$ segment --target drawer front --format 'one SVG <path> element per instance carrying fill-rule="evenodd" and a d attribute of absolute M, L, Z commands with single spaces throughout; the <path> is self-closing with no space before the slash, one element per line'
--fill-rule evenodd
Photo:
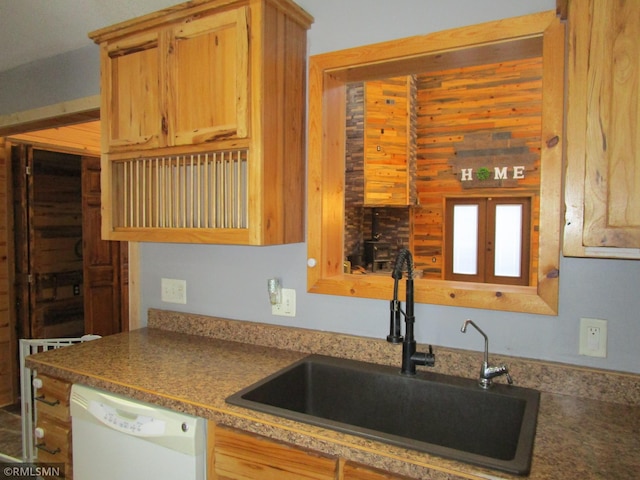
<path fill-rule="evenodd" d="M 36 439 L 36 443 L 39 453 L 43 451 L 59 459 L 70 457 L 71 447 L 71 424 L 60 424 L 56 419 L 45 414 L 38 417 L 36 428 L 41 429 L 42 436 Z"/>
<path fill-rule="evenodd" d="M 65 467 L 64 471 L 66 480 L 72 478 L 72 447 L 71 424 L 67 422 L 62 423 L 56 418 L 45 413 L 39 412 L 37 421 L 36 430 L 39 434 L 39 438 L 35 438 L 38 462 L 46 464 L 59 464 L 63 463 Z"/>
<path fill-rule="evenodd" d="M 42 386 L 36 390 L 35 395 L 36 407 L 38 414 L 46 414 L 56 418 L 63 422 L 70 422 L 69 403 L 71 384 L 68 382 L 44 375 L 37 375 L 42 382 Z"/>

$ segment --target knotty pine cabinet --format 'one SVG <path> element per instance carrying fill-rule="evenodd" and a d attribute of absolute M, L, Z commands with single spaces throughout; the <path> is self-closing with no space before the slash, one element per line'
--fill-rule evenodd
<path fill-rule="evenodd" d="M 34 382 L 36 388 L 34 396 L 36 416 L 35 427 L 35 444 L 38 462 L 46 464 L 64 464 L 65 480 L 73 479 L 72 442 L 70 407 L 69 403 L 71 386 L 69 382 L 45 375 L 39 373 Z"/>
<path fill-rule="evenodd" d="M 258 480 L 300 480 L 304 479 L 323 480 L 337 480 L 338 463 L 336 458 L 322 455 L 303 449 L 276 442 L 260 436 L 246 433 L 230 428 L 218 426 L 210 422 L 208 427 L 209 449 L 208 480 L 225 480 L 229 479 Z"/>
<path fill-rule="evenodd" d="M 563 253 L 568 256 L 634 258 L 640 258 L 640 42 L 640 2 L 604 0 L 570 0 L 568 4 L 569 34 L 568 38 L 567 121 L 567 168 L 565 178 L 565 192 L 566 210 Z"/>
<path fill-rule="evenodd" d="M 101 47 L 102 189 L 102 238 L 113 240 L 262 245 L 301 242 L 304 237 L 304 140 L 306 65 L 306 33 L 314 19 L 290 0 L 204 0 L 188 2 L 91 33 L 90 37 Z"/>
<path fill-rule="evenodd" d="M 299 480 L 303 479 L 322 480 L 403 480 L 407 477 L 398 476 L 336 457 L 319 453 L 303 448 L 271 440 L 261 436 L 244 432 L 232 428 L 217 425 L 213 422 L 208 423 L 208 480 Z"/>
<path fill-rule="evenodd" d="M 247 30 L 248 7 L 239 8 L 198 18 L 188 17 L 181 21 L 113 41 L 107 41 L 102 49 L 102 84 L 110 101 L 104 105 L 105 136 L 109 153 L 158 147 L 202 144 L 221 138 L 246 138 L 248 133 L 248 63 L 249 51 Z"/>

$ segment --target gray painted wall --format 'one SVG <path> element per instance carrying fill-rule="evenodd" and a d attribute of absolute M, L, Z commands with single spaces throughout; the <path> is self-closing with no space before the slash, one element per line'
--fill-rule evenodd
<path fill-rule="evenodd" d="M 99 60 L 99 47 L 93 44 L 86 47 L 42 60 L 26 64 L 4 72 L 0 72 L 0 115 L 24 111 L 99 94 L 100 69 Z"/>
<path fill-rule="evenodd" d="M 248 247 L 166 244 L 143 244 L 141 249 L 142 263 L 142 312 L 152 307 L 381 338 L 386 337 L 388 325 L 388 301 L 349 298 L 306 293 L 306 243 L 285 246 L 267 247 Z M 480 324 L 490 337 L 491 352 L 631 372 L 640 373 L 640 364 L 637 345 L 640 340 L 640 297 L 640 261 L 561 258 L 560 309 L 558 316 L 544 316 L 426 305 L 416 306 L 416 333 L 419 341 L 443 346 L 481 350 L 483 340 L 474 333 L 463 335 L 459 330 L 464 319 L 470 318 Z M 316 18 L 309 35 L 309 55 L 360 45 L 555 8 L 555 0 L 542 0 L 535 2 L 456 0 L 398 0 L 394 2 L 366 0 L 296 0 Z M 42 66 L 43 71 L 50 69 L 53 80 L 32 85 L 34 89 L 45 89 L 25 96 L 39 98 L 40 105 L 33 105 L 31 100 L 18 98 L 24 90 L 16 77 L 0 74 L 0 113 L 13 112 L 98 93 L 97 72 L 86 73 L 87 85 L 71 91 L 63 78 L 83 69 L 74 62 L 86 62 L 90 70 L 97 67 L 97 48 L 74 52 L 77 58 L 65 55 L 65 61 Z M 608 319 L 608 358 L 600 359 L 578 355 L 578 329 L 580 317 Z M 285 288 L 294 288 L 297 293 L 297 316 L 293 318 L 271 316 L 265 282 L 271 277 L 280 277 Z M 164 304 L 160 299 L 160 281 L 162 277 L 185 279 L 187 283 L 187 305 Z"/>

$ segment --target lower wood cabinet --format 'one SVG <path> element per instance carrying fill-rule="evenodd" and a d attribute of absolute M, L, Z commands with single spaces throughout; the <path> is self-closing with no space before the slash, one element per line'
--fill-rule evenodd
<path fill-rule="evenodd" d="M 207 431 L 207 480 L 394 480 L 409 480 L 408 477 L 396 475 L 334 456 L 321 453 L 232 428 L 218 425 L 209 420 Z M 36 443 L 38 463 L 65 464 L 65 479 L 72 479 L 72 435 L 69 403 L 71 386 L 69 382 L 45 375 L 38 375 L 38 386 L 35 392 L 36 410 Z"/>
<path fill-rule="evenodd" d="M 65 479 L 73 479 L 72 468 L 72 439 L 70 410 L 69 406 L 71 383 L 49 376 L 39 374 L 36 379 L 37 388 L 34 395 L 36 416 L 35 433 L 35 444 L 37 451 L 38 463 L 55 464 L 63 463 L 65 467 Z"/>
<path fill-rule="evenodd" d="M 303 479 L 326 480 L 385 480 L 396 479 L 401 480 L 405 478 L 332 456 L 276 441 L 257 435 L 222 426 L 209 421 L 208 430 L 208 480 L 296 480 Z"/>

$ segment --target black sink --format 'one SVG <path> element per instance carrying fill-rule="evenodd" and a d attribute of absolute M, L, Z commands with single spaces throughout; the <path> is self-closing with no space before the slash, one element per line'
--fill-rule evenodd
<path fill-rule="evenodd" d="M 525 388 L 496 384 L 489 390 L 482 390 L 474 380 L 426 372 L 422 372 L 410 377 L 400 374 L 398 368 L 317 355 L 311 355 L 227 398 L 228 403 L 283 417 L 465 462 L 522 475 L 529 474 L 538 412 L 539 392 Z"/>

